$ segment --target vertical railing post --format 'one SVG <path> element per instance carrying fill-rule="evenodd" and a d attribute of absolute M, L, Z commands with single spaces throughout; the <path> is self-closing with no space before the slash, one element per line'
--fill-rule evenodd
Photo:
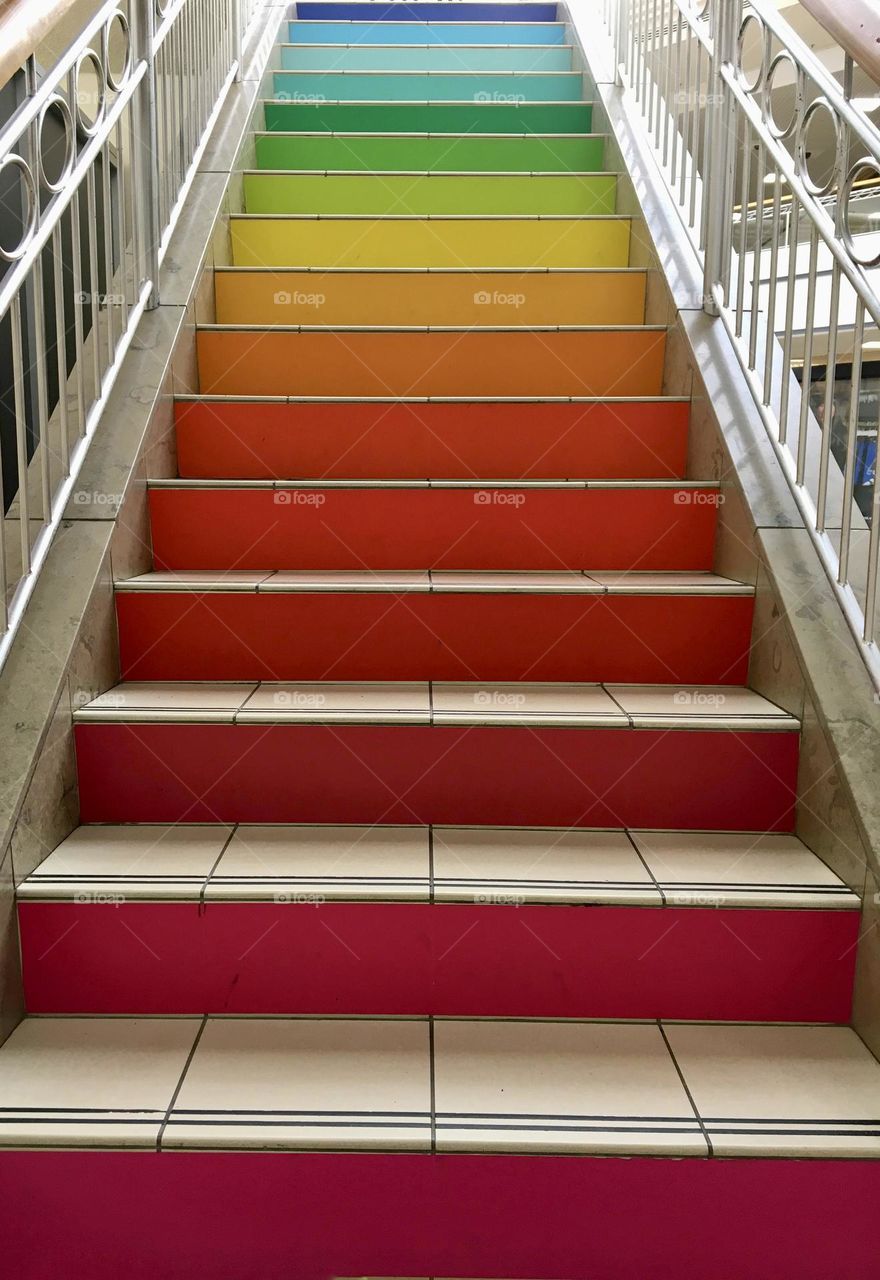
<path fill-rule="evenodd" d="M 242 78 L 243 26 L 243 5 L 242 0 L 231 0 L 231 17 L 233 36 L 233 56 L 237 66 L 235 77 L 235 82 L 240 82 Z"/>
<path fill-rule="evenodd" d="M 613 35 L 614 47 L 615 77 L 615 84 L 619 87 L 623 85 L 623 78 L 622 69 L 625 57 L 628 26 L 627 21 L 627 11 L 629 0 L 616 0 L 615 5 L 614 31 Z"/>
<path fill-rule="evenodd" d="M 722 282 L 726 252 L 729 245 L 729 225 L 731 216 L 733 166 L 735 162 L 732 116 L 726 84 L 721 73 L 722 66 L 733 64 L 741 0 L 712 0 L 712 51 L 705 109 L 709 115 L 709 130 L 710 150 L 707 158 L 702 196 L 707 213 L 703 287 L 703 309 L 710 315 L 719 315 L 719 308 L 713 292 Z"/>
<path fill-rule="evenodd" d="M 155 0 L 135 0 L 134 11 L 137 18 L 137 49 L 147 65 L 137 102 L 137 135 L 140 146 L 135 165 L 136 171 L 135 216 L 140 228 L 138 239 L 142 249 L 142 284 L 149 281 L 151 286 L 146 308 L 153 309 L 158 305 L 159 251 L 161 236 L 159 204 L 159 175 L 157 95 L 154 39 L 155 33 Z"/>

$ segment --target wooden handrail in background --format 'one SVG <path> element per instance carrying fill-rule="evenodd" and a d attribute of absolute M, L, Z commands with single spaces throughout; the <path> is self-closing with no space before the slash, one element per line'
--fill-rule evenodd
<path fill-rule="evenodd" d="M 799 0 L 802 5 L 834 38 L 838 43 L 873 80 L 880 85 L 880 6 L 876 0 Z"/>
<path fill-rule="evenodd" d="M 56 26 L 66 18 L 70 11 L 81 4 L 82 0 L 0 0 L 0 89 L 5 85 Z"/>

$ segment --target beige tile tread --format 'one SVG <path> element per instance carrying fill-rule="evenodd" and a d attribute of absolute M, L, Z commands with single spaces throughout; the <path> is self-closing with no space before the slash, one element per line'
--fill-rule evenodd
<path fill-rule="evenodd" d="M 431 488 L 476 490 L 493 489 L 610 489 L 667 490 L 676 492 L 684 490 L 719 491 L 720 482 L 687 479 L 513 479 L 502 477 L 491 477 L 476 479 L 300 479 L 221 479 L 183 478 L 151 478 L 147 483 L 150 489 L 211 489 L 287 490 L 296 489 L 427 489 Z M 224 401 L 251 398 L 245 397 L 219 397 Z M 255 330 L 264 330 L 267 326 L 249 326 Z M 268 326 L 277 330 L 281 326 Z"/>
<path fill-rule="evenodd" d="M 9 1148 L 49 1147 L 238 1150 L 422 1151 L 675 1156 L 880 1157 L 880 1065 L 849 1028 L 806 1025 L 510 1020 L 298 1018 L 25 1018 L 0 1050 L 0 1145 Z"/>
<path fill-rule="evenodd" d="M 224 902 L 399 901 L 501 905 L 530 903 L 712 908 L 859 909 L 859 898 L 793 835 L 544 828 L 292 825 L 134 825 L 79 827 L 18 887 L 19 898 L 40 901 L 161 900 Z"/>
<path fill-rule="evenodd" d="M 115 583 L 117 592 L 176 592 L 364 593 L 400 592 L 573 594 L 678 595 L 753 595 L 755 587 L 708 572 L 592 572 L 567 570 L 553 571 L 284 571 L 266 572 L 177 570 L 152 572 Z"/>
<path fill-rule="evenodd" d="M 607 685 L 579 683 L 405 682 L 303 682 L 123 682 L 75 711 L 77 721 L 273 723 L 385 723 L 439 725 L 602 727 L 645 729 L 711 729 L 796 731 L 798 720 L 754 691 L 733 686 Z"/>

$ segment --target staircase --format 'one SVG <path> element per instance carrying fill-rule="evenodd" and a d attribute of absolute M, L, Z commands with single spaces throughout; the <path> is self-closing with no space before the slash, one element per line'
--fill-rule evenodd
<path fill-rule="evenodd" d="M 75 713 L 82 825 L 21 885 L 18 903 L 28 1016 L 0 1051 L 0 1166 L 29 1206 L 15 1220 L 18 1275 L 95 1277 L 419 1275 L 538 1277 L 868 1277 L 863 1231 L 829 1232 L 829 1213 L 880 1191 L 880 1068 L 849 1024 L 860 901 L 794 834 L 800 724 L 748 687 L 754 588 L 712 571 L 721 491 L 686 469 L 689 403 L 664 395 L 665 329 L 645 323 L 646 271 L 630 266 L 631 220 L 620 213 L 568 27 L 552 3 L 304 3 L 283 30 L 231 233 L 232 264 L 215 272 L 216 321 L 197 332 L 200 394 L 176 401 L 179 477 L 150 483 L 154 571 L 115 585 L 122 682 Z"/>

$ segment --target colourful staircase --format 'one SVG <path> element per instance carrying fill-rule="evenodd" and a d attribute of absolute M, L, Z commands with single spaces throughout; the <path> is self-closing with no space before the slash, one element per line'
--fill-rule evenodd
<path fill-rule="evenodd" d="M 115 585 L 122 682 L 75 713 L 82 825 L 21 886 L 18 904 L 29 1016 L 0 1051 L 0 1168 L 34 1196 L 11 1245 L 19 1275 L 58 1275 L 74 1240 L 90 1277 L 140 1276 L 437 1275 L 531 1277 L 868 1277 L 863 1249 L 822 1229 L 831 1202 L 866 1196 L 880 1184 L 880 1067 L 849 1026 L 860 902 L 795 835 L 800 724 L 748 687 L 754 588 L 714 572 L 719 487 L 686 471 L 689 403 L 664 395 L 665 330 L 645 323 L 646 271 L 629 266 L 631 219 L 620 214 L 570 28 L 549 3 L 303 2 L 283 30 L 230 235 L 233 265 L 215 272 L 216 322 L 198 330 L 200 394 L 176 402 L 179 478 L 150 483 L 154 571 Z M 81 1243 L 89 1196 L 102 1202 L 101 1248 Z M 37 1241 L 49 1270 L 28 1270 Z"/>

